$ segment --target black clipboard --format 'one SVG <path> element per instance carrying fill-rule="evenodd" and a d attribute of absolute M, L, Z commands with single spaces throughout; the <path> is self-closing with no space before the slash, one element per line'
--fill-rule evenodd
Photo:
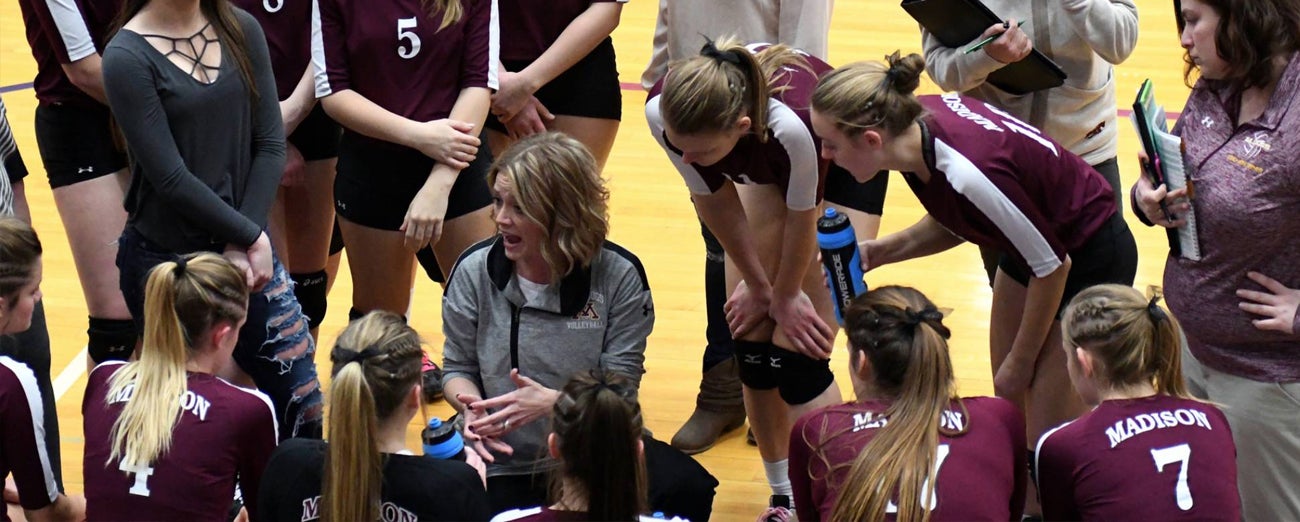
<path fill-rule="evenodd" d="M 974 42 L 989 26 L 1005 22 L 979 0 L 903 0 L 901 7 L 946 47 L 959 49 Z M 1005 66 L 990 74 L 986 81 L 996 87 L 1011 94 L 1020 95 L 1063 85 L 1067 75 L 1058 65 L 1035 48 L 1022 60 Z"/>
<path fill-rule="evenodd" d="M 1148 157 L 1147 164 L 1143 166 L 1144 174 L 1150 176 L 1153 186 L 1166 185 L 1164 161 L 1155 141 L 1155 129 L 1151 128 L 1150 122 L 1152 117 L 1165 118 L 1164 114 L 1151 115 L 1148 111 L 1155 107 L 1152 90 L 1153 86 L 1151 79 L 1146 79 L 1139 88 L 1132 106 L 1133 111 L 1132 116 L 1143 150 Z M 1165 228 L 1168 244 L 1173 257 L 1181 257 L 1182 251 L 1178 230 L 1171 228 Z"/>

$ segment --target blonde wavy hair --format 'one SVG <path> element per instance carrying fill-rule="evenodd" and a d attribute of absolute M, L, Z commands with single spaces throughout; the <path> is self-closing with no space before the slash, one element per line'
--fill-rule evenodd
<path fill-rule="evenodd" d="M 541 253 L 550 270 L 554 282 L 578 268 L 587 268 L 599 253 L 609 230 L 608 219 L 608 192 L 594 157 L 582 143 L 560 132 L 547 132 L 526 138 L 512 145 L 495 162 L 488 172 L 488 184 L 494 187 L 499 177 L 505 177 L 526 218 L 541 226 L 546 237 L 541 246 Z"/>

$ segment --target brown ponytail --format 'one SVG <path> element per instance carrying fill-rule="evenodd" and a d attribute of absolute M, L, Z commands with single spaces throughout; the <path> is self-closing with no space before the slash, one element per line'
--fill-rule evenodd
<path fill-rule="evenodd" d="M 329 442 L 323 480 L 321 518 L 322 522 L 378 520 L 380 515 L 383 457 L 378 448 L 378 424 L 395 413 L 420 376 L 421 341 L 417 333 L 399 316 L 390 312 L 376 311 L 350 323 L 340 335 L 330 356 L 333 367 L 328 399 L 329 419 Z"/>
<path fill-rule="evenodd" d="M 895 398 L 883 414 L 890 420 L 859 453 L 843 483 L 833 509 L 831 520 L 843 522 L 884 519 L 887 506 L 895 495 L 898 500 L 897 521 L 924 521 L 930 518 L 930 500 L 935 494 L 933 473 L 941 433 L 951 436 L 966 432 L 966 424 L 954 430 L 940 425 L 941 416 L 957 399 L 952 365 L 949 356 L 947 342 L 950 332 L 942 323 L 942 315 L 926 297 L 914 288 L 887 286 L 874 289 L 854 301 L 847 311 L 846 322 L 851 358 L 868 357 L 874 374 L 874 382 L 881 392 Z"/>
<path fill-rule="evenodd" d="M 1072 299 L 1063 314 L 1061 327 L 1066 346 L 1082 348 L 1092 354 L 1100 364 L 1097 370 L 1100 380 L 1109 386 L 1119 388 L 1148 383 L 1154 387 L 1157 393 L 1183 398 L 1192 398 L 1186 388 L 1182 373 L 1180 331 L 1177 321 L 1163 308 L 1157 304 L 1158 297 L 1147 300 L 1138 290 L 1128 286 L 1107 283 L 1086 289 Z"/>
<path fill-rule="evenodd" d="M 834 119 L 837 129 L 851 136 L 870 128 L 878 128 L 897 136 L 920 118 L 924 109 L 913 93 L 918 88 L 925 63 L 922 57 L 914 53 L 903 57 L 896 51 L 883 62 L 858 62 L 841 67 L 822 77 L 812 97 L 812 108 L 821 115 Z"/>
<path fill-rule="evenodd" d="M 587 500 L 587 520 L 634 521 L 645 509 L 646 479 L 643 459 L 638 451 L 643 425 L 640 407 L 636 400 L 636 388 L 625 377 L 599 369 L 592 369 L 575 375 L 564 388 L 554 407 L 552 421 L 562 462 L 558 473 L 552 474 L 551 489 L 553 499 L 558 502 L 563 499 L 563 488 L 566 484 L 579 489 L 576 493 Z"/>
<path fill-rule="evenodd" d="M 751 131 L 766 142 L 768 125 L 768 99 L 771 94 L 770 84 L 790 65 L 810 69 L 806 61 L 799 53 L 784 45 L 770 46 L 755 54 L 735 38 L 725 37 L 716 42 L 708 41 L 699 55 L 674 64 L 665 78 L 660 105 L 666 126 L 676 133 L 687 135 L 718 132 L 728 129 L 744 115 L 751 119 Z"/>

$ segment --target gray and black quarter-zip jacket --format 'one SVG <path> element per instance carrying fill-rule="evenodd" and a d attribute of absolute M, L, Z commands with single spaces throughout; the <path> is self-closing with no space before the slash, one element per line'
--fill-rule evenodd
<path fill-rule="evenodd" d="M 637 256 L 608 240 L 588 269 L 577 268 L 558 283 L 549 285 L 535 302 L 525 302 L 512 261 L 507 258 L 499 235 L 474 245 L 463 254 L 453 270 L 445 292 L 442 315 L 444 335 L 444 381 L 461 376 L 477 384 L 484 398 L 499 396 L 517 389 L 508 376 L 511 368 L 549 388 L 559 390 L 575 372 L 598 367 L 623 374 L 638 385 L 644 370 L 646 340 L 653 328 L 654 308 L 647 277 Z M 543 472 L 555 465 L 546 455 L 546 438 L 550 424 L 544 417 L 506 435 L 504 441 L 515 450 L 512 456 L 499 455 L 488 468 L 488 475 L 516 475 Z"/>

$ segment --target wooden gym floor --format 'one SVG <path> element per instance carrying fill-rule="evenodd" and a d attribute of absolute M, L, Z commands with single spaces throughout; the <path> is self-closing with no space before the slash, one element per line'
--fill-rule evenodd
<path fill-rule="evenodd" d="M 612 239 L 639 255 L 646 267 L 656 299 L 658 320 L 647 349 L 647 370 L 641 396 L 648 426 L 660 439 L 668 440 L 693 409 L 704 341 L 703 247 L 686 188 L 647 131 L 638 79 L 649 58 L 657 1 L 637 0 L 626 5 L 615 39 L 624 89 L 624 121 L 606 171 L 612 192 Z M 40 162 L 32 128 L 36 103 L 30 84 L 36 72 L 25 37 L 17 2 L 0 4 L 0 85 L 13 129 L 31 172 L 26 184 L 35 224 L 46 245 L 44 289 L 59 407 L 65 480 L 69 493 L 82 492 L 81 457 L 83 451 L 80 406 L 85 384 L 84 363 L 79 355 L 85 343 L 86 310 L 66 240 Z M 918 287 L 940 305 L 954 310 L 946 322 L 953 329 L 952 350 L 962 395 L 983 395 L 993 393 L 986 346 L 990 295 L 976 248 L 966 245 L 939 255 L 873 271 L 868 276 L 868 285 L 903 284 Z M 835 7 L 829 62 L 837 65 L 863 59 L 878 59 L 896 49 L 920 53 L 921 43 L 916 24 L 893 2 L 840 0 Z M 1119 103 L 1126 108 L 1142 79 L 1152 77 L 1171 113 L 1180 110 L 1188 92 L 1182 81 L 1182 53 L 1168 2 L 1142 2 L 1140 42 L 1134 54 L 1116 70 Z M 756 448 L 745 445 L 743 429 L 728 434 L 716 447 L 697 457 L 721 482 L 714 505 L 716 520 L 753 520 L 766 503 L 768 491 Z M 422 279 L 418 284 L 410 322 L 425 338 L 436 361 L 441 355 L 440 288 Z M 1166 250 L 1163 234 L 1139 225 L 1126 211 L 1141 253 L 1137 283 L 1139 289 L 1160 282 Z M 317 359 L 321 373 L 328 373 L 328 348 L 345 323 L 352 285 L 345 266 L 332 294 L 332 307 L 323 328 Z M 924 213 L 902 182 L 895 180 L 887 201 L 882 233 L 897 231 L 917 221 Z M 1120 162 L 1126 191 L 1138 174 L 1135 157 L 1139 144 L 1124 111 L 1120 111 Z M 845 397 L 851 397 L 841 336 L 833 365 Z M 418 417 L 407 434 L 412 448 L 418 447 Z M 450 408 L 440 403 L 427 413 L 448 417 Z M 938 88 L 926 81 L 920 92 L 937 93 Z"/>

